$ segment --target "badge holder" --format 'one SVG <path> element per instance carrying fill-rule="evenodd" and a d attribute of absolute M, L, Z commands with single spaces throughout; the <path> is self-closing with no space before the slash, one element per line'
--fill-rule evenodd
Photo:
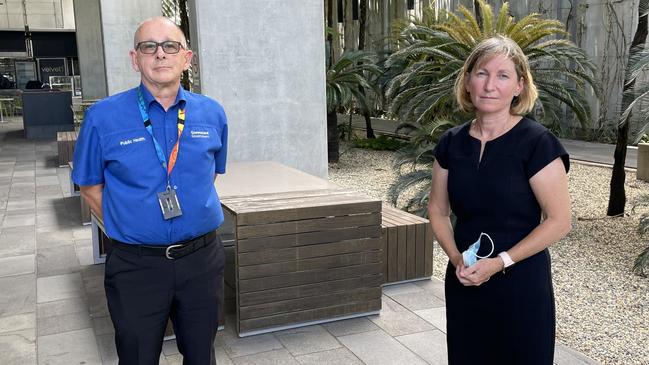
<path fill-rule="evenodd" d="M 168 186 L 166 190 L 157 194 L 161 209 L 165 220 L 171 219 L 182 215 L 182 213 L 177 196 L 176 191 Z"/>

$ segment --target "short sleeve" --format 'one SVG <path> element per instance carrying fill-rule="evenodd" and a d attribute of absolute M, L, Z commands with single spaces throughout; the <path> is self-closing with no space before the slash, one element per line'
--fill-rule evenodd
<path fill-rule="evenodd" d="M 228 142 L 227 144 L 228 136 L 228 128 L 225 114 L 222 112 L 220 116 L 223 120 L 222 128 L 220 133 L 221 141 L 221 148 L 215 154 L 215 174 L 221 174 L 225 173 L 226 168 L 227 156 L 227 152 Z"/>
<path fill-rule="evenodd" d="M 560 156 L 565 168 L 567 174 L 569 170 L 569 155 L 558 139 L 549 131 L 545 130 L 542 134 L 540 134 L 532 150 L 526 165 L 526 174 L 528 179 L 532 177 L 546 166 Z"/>
<path fill-rule="evenodd" d="M 450 130 L 445 133 L 440 138 L 435 147 L 433 151 L 435 158 L 441 167 L 448 170 L 448 159 L 449 151 L 448 151 L 451 138 L 451 132 Z"/>
<path fill-rule="evenodd" d="M 103 170 L 104 165 L 103 160 L 100 139 L 91 110 L 87 112 L 76 142 L 73 157 L 73 164 L 72 179 L 77 185 L 84 186 L 96 185 L 104 183 Z"/>

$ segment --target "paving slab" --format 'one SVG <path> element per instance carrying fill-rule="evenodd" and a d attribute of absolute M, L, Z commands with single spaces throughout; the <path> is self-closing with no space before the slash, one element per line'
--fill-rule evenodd
<path fill-rule="evenodd" d="M 432 292 L 434 295 L 443 300 L 445 300 L 445 294 L 444 283 L 442 280 L 435 278 L 431 278 L 431 280 L 427 280 L 419 281 L 414 284 L 426 291 Z"/>
<path fill-rule="evenodd" d="M 26 226 L 34 226 L 36 219 L 34 213 L 28 214 L 8 214 L 11 212 L 7 212 L 5 216 L 1 226 L 3 230 L 6 228 Z"/>
<path fill-rule="evenodd" d="M 432 331 L 429 331 L 396 337 L 395 339 L 404 345 L 411 351 L 430 364 L 441 365 L 448 365 L 447 352 L 446 335 L 437 329 Z"/>
<path fill-rule="evenodd" d="M 12 276 L 16 275 L 27 274 L 31 274 L 35 273 L 35 254 L 31 254 L 27 255 L 15 256 L 0 258 L 0 277 Z"/>
<path fill-rule="evenodd" d="M 7 333 L 19 331 L 36 328 L 36 315 L 34 311 L 29 313 L 19 314 L 18 315 L 6 316 L 0 317 L 0 333 Z"/>
<path fill-rule="evenodd" d="M 562 344 L 557 343 L 555 347 L 554 362 L 557 365 L 595 365 L 599 364 L 599 363 L 572 349 Z"/>
<path fill-rule="evenodd" d="M 275 333 L 276 337 L 293 356 L 297 356 L 317 352 L 339 348 L 341 347 L 340 343 L 323 327 L 319 325 L 313 325 L 315 326 L 310 326 L 287 330 Z"/>
<path fill-rule="evenodd" d="M 379 315 L 374 315 L 368 317 L 372 322 L 381 328 L 391 336 L 397 336 L 435 329 L 434 327 L 423 319 L 391 299 L 384 295 L 382 298 L 382 308 Z"/>
<path fill-rule="evenodd" d="M 34 226 L 23 226 L 19 227 L 4 227 L 0 228 L 0 257 L 17 256 L 28 254 L 33 254 L 35 251 L 35 237 Z"/>
<path fill-rule="evenodd" d="M 37 320 L 37 332 L 38 336 L 43 336 L 89 328 L 92 329 L 92 321 L 87 311 L 85 312 L 81 312 L 45 317 L 39 317 Z"/>
<path fill-rule="evenodd" d="M 383 331 L 380 330 L 339 337 L 338 340 L 362 361 L 367 364 L 378 365 L 423 365 L 427 363 L 416 355 L 402 344 Z"/>
<path fill-rule="evenodd" d="M 88 313 L 88 309 L 85 298 L 80 297 L 74 297 L 76 298 L 71 298 L 47 302 L 37 304 L 37 314 L 39 318 L 65 315 L 73 313 Z"/>
<path fill-rule="evenodd" d="M 337 321 L 324 324 L 323 325 L 332 335 L 337 337 L 352 334 L 365 332 L 378 330 L 380 328 L 368 319 L 364 317 L 355 318 Z"/>
<path fill-rule="evenodd" d="M 32 329 L 23 330 L 12 332 L 0 333 L 0 352 L 2 355 L 2 365 L 37 365 L 35 328 Z"/>
<path fill-rule="evenodd" d="M 27 199 L 29 200 L 12 200 L 8 201 L 7 206 L 7 211 L 26 210 L 26 209 L 35 210 L 36 206 L 36 202 L 32 199 Z"/>
<path fill-rule="evenodd" d="M 285 365 L 300 365 L 287 350 L 283 349 L 279 349 L 258 354 L 250 355 L 245 356 L 232 359 L 233 363 L 237 365 L 276 365 L 280 364 Z"/>
<path fill-rule="evenodd" d="M 299 364 L 304 365 L 318 365 L 322 364 L 349 365 L 361 365 L 365 364 L 346 348 L 340 348 L 338 349 L 329 350 L 295 357 Z"/>
<path fill-rule="evenodd" d="M 40 364 L 55 365 L 68 365 L 73 364 L 96 365 L 102 365 L 102 361 L 92 329 L 88 328 L 79 330 L 38 337 L 38 356 Z"/>
<path fill-rule="evenodd" d="M 432 292 L 421 290 L 421 291 L 412 293 L 408 293 L 392 295 L 387 295 L 392 299 L 409 310 L 412 311 L 441 307 L 445 306 L 444 300 L 440 299 Z"/>
<path fill-rule="evenodd" d="M 76 255 L 75 249 L 73 244 L 54 248 L 40 249 L 37 250 L 37 267 L 38 277 L 57 275 L 78 272 L 80 269 L 80 265 Z"/>
<path fill-rule="evenodd" d="M 34 274 L 20 275 L 0 278 L 0 303 L 0 316 L 7 316 L 19 314 L 35 312 L 36 308 L 36 282 Z"/>
<path fill-rule="evenodd" d="M 414 313 L 428 322 L 444 333 L 446 333 L 446 307 L 436 307 L 438 308 L 433 308 L 415 311 Z"/>
<path fill-rule="evenodd" d="M 116 349 L 115 344 L 115 337 L 113 333 L 107 334 L 96 335 L 96 341 L 98 350 L 102 361 L 102 365 L 118 365 L 118 358 Z"/>
<path fill-rule="evenodd" d="M 79 273 L 68 274 L 45 277 L 39 277 L 36 281 L 36 285 L 38 290 L 37 301 L 38 303 L 42 303 L 66 299 L 72 298 L 83 297 L 84 293 L 81 277 Z"/>
<path fill-rule="evenodd" d="M 240 338 L 235 335 L 232 326 L 226 326 L 224 330 L 217 333 L 217 344 L 222 347 L 230 358 L 234 359 L 238 357 L 243 357 L 260 353 L 265 353 L 269 351 L 283 349 L 283 345 L 277 339 L 273 334 L 264 334 L 248 337 Z M 226 323 L 234 323 L 234 319 L 230 320 L 226 319 Z"/>

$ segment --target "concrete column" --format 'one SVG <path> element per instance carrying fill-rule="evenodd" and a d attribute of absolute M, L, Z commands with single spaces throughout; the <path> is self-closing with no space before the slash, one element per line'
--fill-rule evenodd
<path fill-rule="evenodd" d="M 133 35 L 139 23 L 148 18 L 162 15 L 161 0 L 101 0 L 101 24 L 104 37 L 104 52 L 108 91 L 110 95 L 123 91 L 138 85 L 141 76 L 132 69 L 128 53 L 133 47 Z"/>
<path fill-rule="evenodd" d="M 132 69 L 128 55 L 129 50 L 133 48 L 133 35 L 139 23 L 144 19 L 162 14 L 160 0 L 140 0 L 136 2 L 125 0 L 85 0 L 74 2 L 77 41 L 83 92 L 84 99 L 97 99 L 123 91 L 139 84 L 140 75 Z"/>
<path fill-rule="evenodd" d="M 243 1 L 220 0 L 190 0 L 190 19 L 196 22 L 197 35 L 192 34 L 193 48 L 200 58 L 202 93 L 218 100 L 223 104 L 229 119 L 229 160 L 236 161 L 273 160 L 321 177 L 327 177 L 325 66 L 323 1 L 286 0 L 282 1 L 253 0 Z"/>
<path fill-rule="evenodd" d="M 649 143 L 638 143 L 637 160 L 637 164 L 636 177 L 640 180 L 649 181 Z"/>

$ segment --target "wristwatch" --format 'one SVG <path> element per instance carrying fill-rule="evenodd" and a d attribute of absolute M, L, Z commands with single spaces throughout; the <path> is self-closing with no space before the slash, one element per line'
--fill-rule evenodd
<path fill-rule="evenodd" d="M 505 273 L 505 269 L 515 264 L 515 262 L 514 262 L 506 251 L 504 251 L 498 254 L 498 255 L 502 260 L 504 264 L 502 272 Z"/>

